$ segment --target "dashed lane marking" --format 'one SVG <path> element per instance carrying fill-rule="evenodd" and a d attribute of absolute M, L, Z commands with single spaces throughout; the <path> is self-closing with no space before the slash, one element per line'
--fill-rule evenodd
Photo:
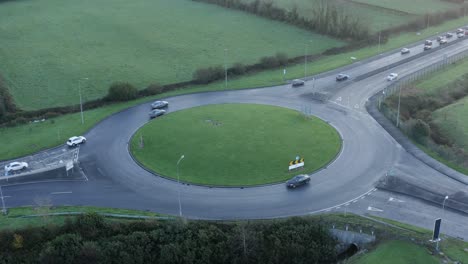
<path fill-rule="evenodd" d="M 49 193 L 52 195 L 68 194 L 72 194 L 72 191 L 65 191 L 63 192 L 55 192 Z"/>

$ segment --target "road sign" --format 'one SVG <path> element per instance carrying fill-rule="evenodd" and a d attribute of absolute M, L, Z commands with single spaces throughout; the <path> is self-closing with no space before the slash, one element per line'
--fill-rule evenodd
<path fill-rule="evenodd" d="M 71 162 L 67 162 L 66 167 L 66 171 L 68 171 L 72 169 L 74 167 L 73 162 L 69 161 Z"/>
<path fill-rule="evenodd" d="M 435 220 L 434 228 L 433 233 L 432 241 L 438 241 L 440 240 L 439 236 L 440 232 L 441 220 L 443 219 L 439 218 Z"/>

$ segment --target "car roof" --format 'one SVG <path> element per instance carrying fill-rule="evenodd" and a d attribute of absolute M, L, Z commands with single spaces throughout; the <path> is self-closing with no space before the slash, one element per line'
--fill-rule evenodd
<path fill-rule="evenodd" d="M 7 165 L 9 166 L 21 165 L 21 162 L 11 162 L 11 163 Z"/>
<path fill-rule="evenodd" d="M 76 136 L 72 136 L 74 137 L 70 137 L 69 140 L 74 140 L 80 138 Z"/>

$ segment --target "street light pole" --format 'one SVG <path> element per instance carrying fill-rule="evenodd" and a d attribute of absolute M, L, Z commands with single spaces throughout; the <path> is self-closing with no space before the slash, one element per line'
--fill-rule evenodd
<path fill-rule="evenodd" d="M 2 203 L 2 212 L 5 216 L 7 213 L 7 211 L 5 205 L 4 198 L 2 190 L 2 186 L 0 184 L 0 196 Z"/>
<path fill-rule="evenodd" d="M 378 40 L 378 53 L 380 54 L 381 39 L 381 31 L 379 31 Z"/>
<path fill-rule="evenodd" d="M 396 123 L 396 127 L 399 127 L 400 121 L 400 111 L 401 95 L 401 85 L 399 85 L 399 90 L 398 103 L 397 118 Z"/>
<path fill-rule="evenodd" d="M 225 76 L 225 89 L 227 89 L 227 50 L 229 49 L 224 49 L 224 60 Z"/>
<path fill-rule="evenodd" d="M 446 200 L 448 200 L 449 196 L 445 196 L 442 206 L 443 212 L 443 216 L 445 216 L 445 208 L 444 210 Z"/>
<path fill-rule="evenodd" d="M 304 78 L 306 78 L 307 74 L 307 57 L 308 49 L 308 45 L 307 43 L 305 47 L 304 60 Z"/>
<path fill-rule="evenodd" d="M 183 158 L 184 160 L 184 155 L 182 155 L 178 161 L 176 166 L 177 168 L 177 173 L 178 189 L 178 198 L 179 212 L 179 216 L 182 217 L 182 211 L 180 195 L 180 186 L 179 169 L 179 163 L 180 163 Z"/>
<path fill-rule="evenodd" d="M 81 85 L 81 80 L 83 79 L 79 79 L 78 82 L 79 93 L 80 103 L 81 120 L 81 123 L 84 124 L 84 120 L 83 109 L 82 102 Z M 88 78 L 83 78 L 84 80 L 88 80 Z"/>

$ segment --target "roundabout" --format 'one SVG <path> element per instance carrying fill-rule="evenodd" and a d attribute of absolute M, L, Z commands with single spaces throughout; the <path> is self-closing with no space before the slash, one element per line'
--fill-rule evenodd
<path fill-rule="evenodd" d="M 148 123 L 136 132 L 132 138 L 131 149 L 133 156 L 141 165 L 159 175 L 177 180 L 177 168 L 174 164 L 183 154 L 185 158 L 180 165 L 180 180 L 189 183 L 214 186 L 250 186 L 283 182 L 299 173 L 312 173 L 322 168 L 335 159 L 341 148 L 341 138 L 334 128 L 320 119 L 289 109 L 274 106 L 250 104 L 221 104 L 197 107 L 172 113 Z M 306 160 L 304 167 L 297 170 L 288 171 L 288 162 L 300 156 Z"/>

